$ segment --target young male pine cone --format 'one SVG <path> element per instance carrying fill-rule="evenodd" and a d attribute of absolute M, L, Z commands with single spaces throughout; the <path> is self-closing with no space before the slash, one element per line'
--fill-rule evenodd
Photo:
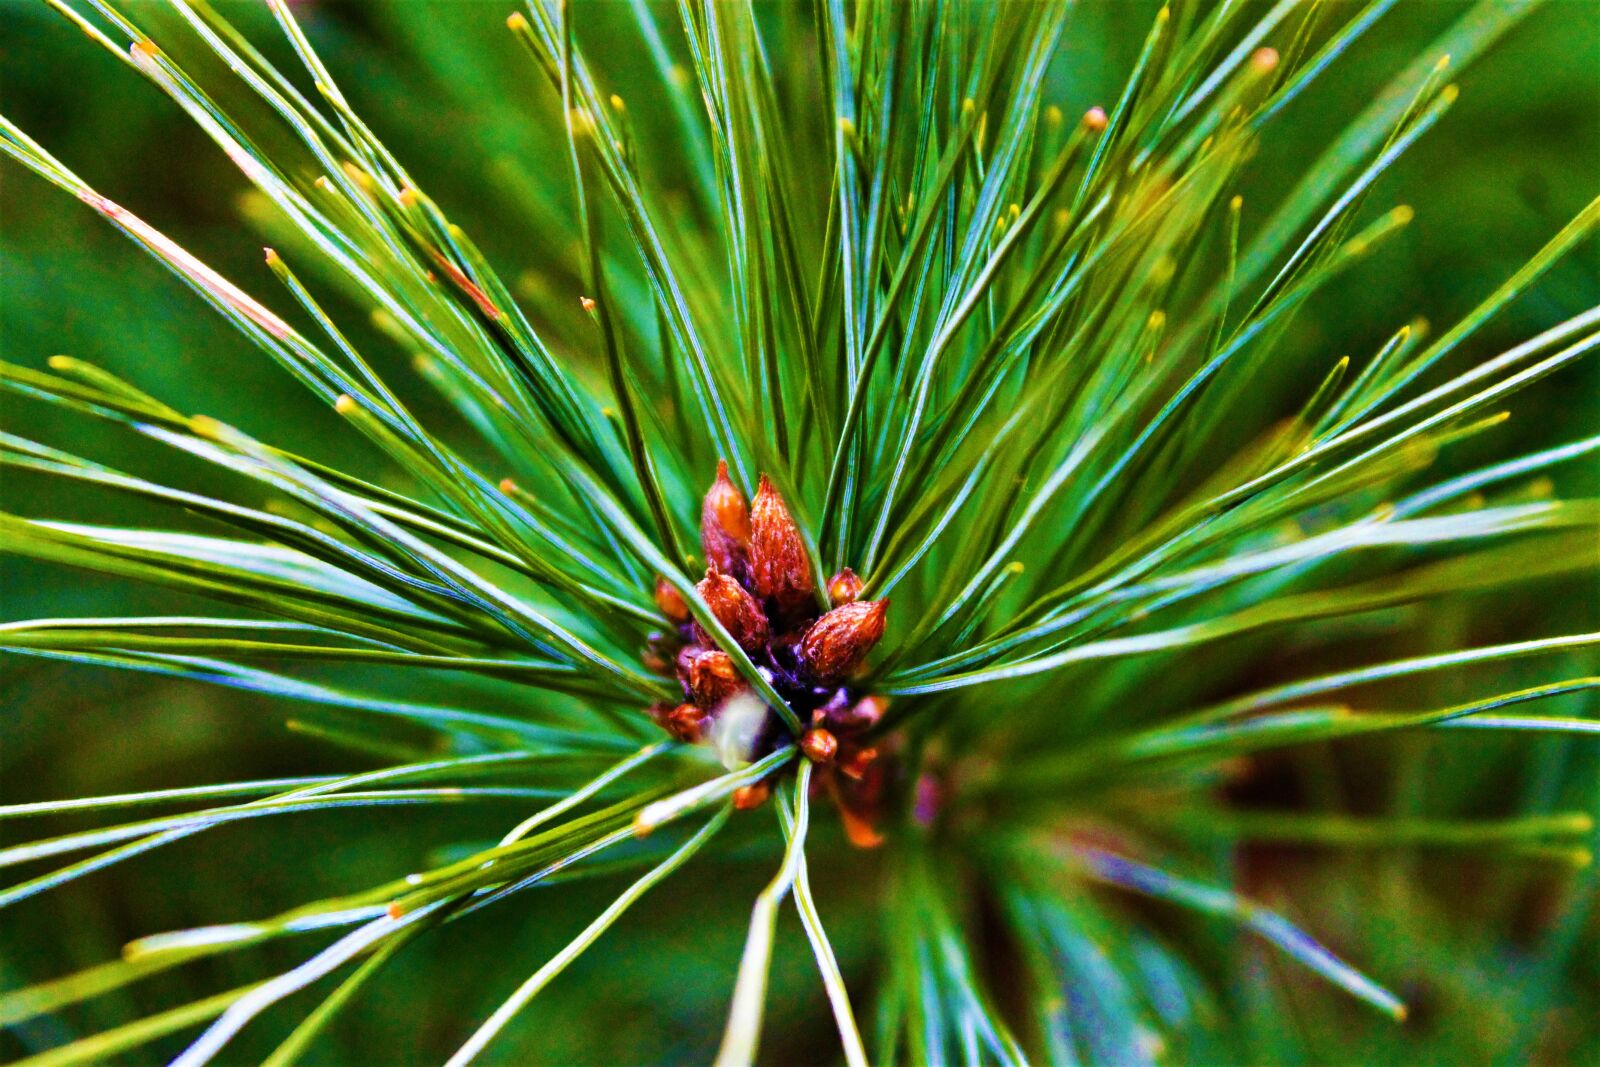
<path fill-rule="evenodd" d="M 701 542 L 707 569 L 694 590 L 713 618 L 802 721 L 811 724 L 800 746 L 846 814 L 852 840 L 865 844 L 880 840 L 869 828 L 886 778 L 876 749 L 867 745 L 864 736 L 882 716 L 883 699 L 853 690 L 851 681 L 885 631 L 888 602 L 859 600 L 865 584 L 848 567 L 832 577 L 821 591 L 832 608 L 825 612 L 804 540 L 782 494 L 764 474 L 749 505 L 731 480 L 725 463 L 721 463 L 701 506 Z M 691 612 L 681 586 L 659 578 L 654 592 L 657 606 L 672 625 L 671 633 L 653 635 L 646 659 L 676 676 L 683 688 L 684 702 L 652 707 L 651 716 L 674 738 L 687 744 L 707 742 L 714 736 L 719 711 L 733 698 L 751 688 L 732 656 Z M 745 754 L 753 760 L 783 741 L 785 730 L 771 711 L 763 729 L 754 732 L 756 750 Z M 766 782 L 742 796 L 740 807 L 756 806 L 767 794 Z"/>
<path fill-rule="evenodd" d="M 799 657 L 810 677 L 820 685 L 843 681 L 858 667 L 884 634 L 888 600 L 849 602 L 824 614 L 807 629 L 799 644 Z"/>
<path fill-rule="evenodd" d="M 783 497 L 771 480 L 763 474 L 753 503 L 748 504 L 731 480 L 725 463 L 721 463 L 701 507 L 701 542 L 708 567 L 694 589 L 711 614 L 803 720 L 820 706 L 851 706 L 859 696 L 842 689 L 884 634 L 888 601 L 859 601 L 863 583 L 851 570 L 843 570 L 829 581 L 825 593 L 835 606 L 824 613 L 804 541 Z M 686 699 L 708 713 L 748 686 L 733 660 L 699 621 L 693 621 L 681 589 L 663 579 L 658 580 L 654 599 L 676 632 L 654 639 L 650 661 L 668 665 L 683 686 Z"/>

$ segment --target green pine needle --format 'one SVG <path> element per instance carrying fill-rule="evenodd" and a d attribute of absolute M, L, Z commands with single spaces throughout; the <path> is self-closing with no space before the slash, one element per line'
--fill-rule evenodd
<path fill-rule="evenodd" d="M 199 340 L 185 367 L 240 394 L 205 414 L 124 316 L 113 285 L 71 312 L 109 340 L 78 357 L 9 346 L 0 543 L 20 575 L 92 575 L 71 598 L 12 587 L 0 647 L 19 680 L 18 749 L 79 795 L 42 796 L 15 770 L 1 814 L 2 1035 L 20 1063 L 306 1061 L 571 1057 L 557 1032 L 582 1004 L 596 1057 L 909 1063 L 1302 1062 L 1350 1055 L 1393 1062 L 1560 1059 L 1596 1030 L 1558 1013 L 1594 964 L 1596 689 L 1600 436 L 1572 436 L 1600 310 L 1575 284 L 1600 228 L 1597 197 L 1499 281 L 1431 276 L 1387 300 L 1416 241 L 1454 225 L 1444 198 L 1395 203 L 1395 189 L 1462 130 L 1461 72 L 1516 32 L 1538 0 L 1414 12 L 1392 0 L 1209 5 L 682 1 L 674 7 L 528 0 L 516 11 L 384 2 L 362 9 L 273 0 L 259 13 L 199 1 L 45 0 L 54 30 L 115 58 L 117 94 L 140 79 L 222 153 L 194 164 L 160 145 L 161 174 L 198 187 L 225 161 L 249 185 L 238 212 L 274 246 L 234 278 L 189 250 L 203 222 L 153 194 L 109 147 L 85 159 L 24 105 L 0 120 L 0 152 L 133 242 L 304 391 L 305 412 L 270 410 Z M 93 742 L 35 749 L 22 728 L 94 709 L 31 678 L 93 678 L 130 671 L 160 712 L 127 722 L 127 759 L 91 767 Z M 227 710 L 277 708 L 299 765 L 254 761 L 242 726 L 226 773 L 163 758 L 193 723 L 188 700 Z M 63 289 L 5 282 L 10 315 L 49 331 L 106 267 L 85 262 Z M 208 898 L 208 864 L 261 875 L 261 899 Z M 1408 1027 L 1378 1038 L 1354 1028 L 1327 985 Z M 1529 1023 L 1462 1053 L 1464 1012 Z M 478 935 L 526 929 L 561 932 L 536 960 Z M 1476 302 L 1435 335 L 1424 318 L 1441 287 Z M 108 128 L 124 103 L 85 95 Z M 810 951 L 781 923 L 791 897 Z M 600 1008 L 627 987 L 626 1026 Z M 108 913 L 80 935 L 86 899 Z"/>

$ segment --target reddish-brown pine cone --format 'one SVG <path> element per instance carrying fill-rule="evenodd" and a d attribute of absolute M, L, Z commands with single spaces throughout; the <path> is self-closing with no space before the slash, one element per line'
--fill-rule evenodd
<path fill-rule="evenodd" d="M 745 569 L 752 532 L 752 520 L 744 498 L 728 477 L 726 461 L 719 461 L 716 478 L 703 499 L 701 519 L 701 539 L 706 562 L 726 573 L 739 576 Z"/>
<path fill-rule="evenodd" d="M 714 710 L 745 687 L 730 656 L 719 650 L 701 650 L 689 660 L 687 684 L 694 703 L 703 709 Z"/>
<path fill-rule="evenodd" d="M 762 475 L 751 508 L 750 566 L 754 591 L 758 596 L 772 598 L 782 614 L 793 615 L 803 611 L 813 600 L 815 587 L 806 550 L 798 528 L 781 496 L 766 476 Z"/>
<path fill-rule="evenodd" d="M 697 586 L 697 590 L 711 611 L 743 649 L 753 652 L 766 646 L 770 633 L 768 621 L 758 602 L 734 578 L 723 572 L 713 563 L 707 568 L 706 576 Z M 706 643 L 713 644 L 707 636 Z"/>
<path fill-rule="evenodd" d="M 888 600 L 855 602 L 833 609 L 816 620 L 802 637 L 799 647 L 799 657 L 808 674 L 819 684 L 830 684 L 842 680 L 858 667 L 883 635 Z"/>
<path fill-rule="evenodd" d="M 845 568 L 828 580 L 828 591 L 830 602 L 835 607 L 856 601 L 864 588 L 864 583 L 851 568 Z"/>
<path fill-rule="evenodd" d="M 663 577 L 658 576 L 656 580 L 654 598 L 658 607 L 668 619 L 678 623 L 686 622 L 690 616 L 689 608 L 678 590 Z"/>

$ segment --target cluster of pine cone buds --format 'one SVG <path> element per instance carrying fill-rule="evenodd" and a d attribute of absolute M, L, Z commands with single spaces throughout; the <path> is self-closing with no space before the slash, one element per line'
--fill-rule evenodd
<path fill-rule="evenodd" d="M 814 780 L 837 799 L 850 840 L 866 848 L 881 841 L 874 825 L 886 783 L 881 747 L 868 744 L 865 737 L 884 715 L 886 700 L 857 692 L 851 681 L 884 633 L 888 600 L 860 601 L 863 582 L 848 568 L 833 577 L 820 597 L 802 536 L 783 498 L 764 474 L 750 504 L 730 480 L 723 462 L 701 508 L 701 536 L 707 572 L 695 589 L 710 611 L 807 728 L 800 740 L 801 752 L 819 768 Z M 645 659 L 655 670 L 675 676 L 685 693 L 682 703 L 653 705 L 649 714 L 673 737 L 686 743 L 711 742 L 736 698 L 745 697 L 744 706 L 761 706 L 733 659 L 692 617 L 687 604 L 671 584 L 658 578 L 655 600 L 675 629 L 653 635 Z M 753 729 L 744 730 L 741 757 L 752 760 L 772 750 L 787 735 L 782 722 L 770 708 Z M 764 782 L 744 788 L 734 799 L 740 808 L 758 806 L 770 789 Z"/>

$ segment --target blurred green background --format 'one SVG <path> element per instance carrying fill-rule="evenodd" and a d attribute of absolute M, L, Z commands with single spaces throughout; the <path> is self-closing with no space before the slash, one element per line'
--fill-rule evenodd
<path fill-rule="evenodd" d="M 1295 911 L 1419 1006 L 1412 1022 L 1397 1029 L 1245 944 L 1217 942 L 1245 1039 L 1237 1055 L 1262 1062 L 1600 1063 L 1600 879 L 1523 862 L 1381 860 L 1282 850 L 1255 860 L 1294 875 Z M 1445 325 L 1473 306 L 1600 191 L 1600 2 L 1556 0 L 1535 13 L 1460 78 L 1461 103 L 1378 187 L 1377 201 L 1414 205 L 1418 221 L 1380 254 L 1321 293 L 1283 342 L 1338 355 L 1370 352 L 1414 314 Z M 574 276 L 571 219 L 530 215 L 518 190 L 559 170 L 546 103 L 503 24 L 508 2 L 408 0 L 377 4 L 298 0 L 307 31 L 371 125 L 503 272 L 533 291 Z M 347 452 L 335 419 L 155 263 L 81 205 L 12 164 L 0 164 L 0 353 L 28 366 L 65 352 L 96 362 L 185 411 L 203 412 L 381 479 L 371 455 Z M 455 813 L 401 818 L 330 813 L 215 832 L 0 913 L 0 988 L 90 964 L 139 934 L 257 915 L 410 868 L 433 847 L 497 833 Z M 294 709 L 248 694 L 10 657 L 0 663 L 0 803 L 358 768 L 360 758 L 284 729 Z M 35 1 L 0 0 L 0 110 L 85 178 L 259 297 L 276 299 L 243 177 L 167 99 Z M 546 993 L 498 1053 L 503 1062 L 705 1061 L 719 1034 L 749 904 L 766 871 L 724 852 L 650 898 Z M 588 919 L 588 892 L 554 890 L 421 942 L 331 1038 L 321 1063 L 437 1063 L 509 988 Z M 1559 739 L 1511 742 L 1474 737 L 1445 745 L 1409 737 L 1343 755 L 1372 763 L 1374 788 L 1479 813 L 1600 806 L 1600 746 Z M 1450 0 L 1407 0 L 1269 129 L 1244 191 L 1246 228 L 1377 88 L 1466 9 Z M 274 945 L 259 956 L 211 961 L 0 1038 L 0 1059 L 291 966 L 301 946 Z M 1155 5 L 1105 0 L 1080 4 L 1049 96 L 1070 115 L 1113 96 L 1141 40 Z M 183 610 L 170 595 L 0 557 L 3 618 Z M 1600 426 L 1600 360 L 1524 393 L 1506 430 L 1463 451 L 1462 464 L 1576 438 Z M 834 1055 L 824 1002 L 792 915 L 784 920 L 764 1055 L 774 1062 L 814 1062 Z M 1459 360 L 1483 358 L 1600 300 L 1600 249 L 1591 241 L 1479 336 Z M 847 975 L 863 990 L 871 973 L 874 870 L 828 842 L 814 852 L 813 871 Z M 127 441 L 111 427 L 5 396 L 5 429 L 137 471 L 160 471 L 161 457 L 120 454 Z M 81 499 L 63 486 L 8 476 L 0 487 L 4 511 L 97 522 L 171 524 L 170 514 L 125 500 Z M 1545 584 L 1493 607 L 1546 633 L 1596 628 L 1600 589 Z M 620 93 L 648 107 L 651 91 L 623 2 L 581 5 L 585 33 L 616 40 L 600 64 Z M 219 3 L 272 58 L 292 62 L 260 5 Z M 292 1000 L 236 1044 L 233 1063 L 259 1057 L 303 1003 Z M 1571 493 L 1600 492 L 1600 471 L 1570 464 L 1557 476 Z M 1472 638 L 1496 638 L 1476 616 Z"/>

